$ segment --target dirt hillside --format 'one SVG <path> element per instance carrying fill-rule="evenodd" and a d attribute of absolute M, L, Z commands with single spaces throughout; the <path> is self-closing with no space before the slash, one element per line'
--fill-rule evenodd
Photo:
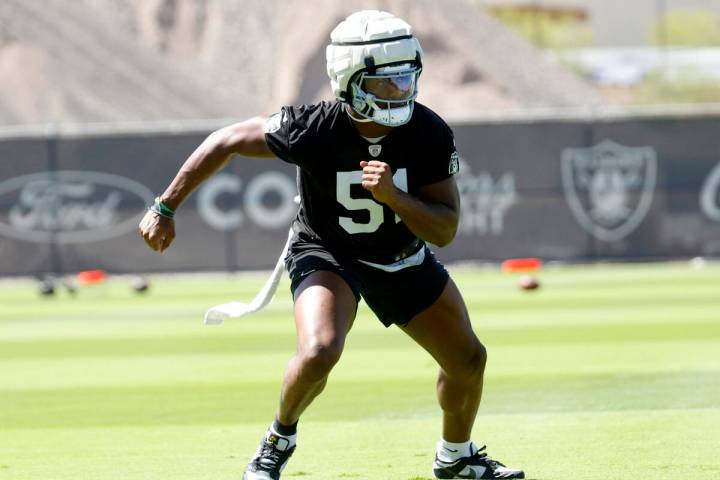
<path fill-rule="evenodd" d="M 260 112 L 272 112 L 282 104 L 314 101 L 331 95 L 325 71 L 324 49 L 331 29 L 349 13 L 366 7 L 392 11 L 412 23 L 427 55 L 420 85 L 420 100 L 444 115 L 470 115 L 484 111 L 525 107 L 584 105 L 601 101 L 598 93 L 572 74 L 545 62 L 539 52 L 482 11 L 461 0 L 310 0 L 1 0 L 0 7 L 0 119 L 1 125 L 54 122 L 95 122 L 228 117 L 241 118 Z"/>

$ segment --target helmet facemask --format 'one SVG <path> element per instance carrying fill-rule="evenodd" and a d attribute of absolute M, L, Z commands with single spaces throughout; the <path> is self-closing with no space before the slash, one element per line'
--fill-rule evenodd
<path fill-rule="evenodd" d="M 354 113 L 363 118 L 352 117 L 359 122 L 373 122 L 383 125 L 393 127 L 399 126 L 408 122 L 412 115 L 415 99 L 417 95 L 417 82 L 421 69 L 417 64 L 405 63 L 399 65 L 379 67 L 375 69 L 366 69 L 358 73 L 350 82 L 350 104 Z"/>

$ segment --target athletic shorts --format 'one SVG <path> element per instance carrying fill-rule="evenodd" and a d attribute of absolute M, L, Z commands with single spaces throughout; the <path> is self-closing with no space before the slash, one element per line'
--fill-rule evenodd
<path fill-rule="evenodd" d="M 353 292 L 357 301 L 363 298 L 369 307 L 386 327 L 394 324 L 405 326 L 414 317 L 431 306 L 439 298 L 448 282 L 449 275 L 445 268 L 425 245 L 420 246 L 424 251 L 424 258 L 420 264 L 392 272 L 388 272 L 362 263 L 359 260 L 332 253 L 327 247 L 303 233 L 296 233 L 291 242 L 285 262 L 291 281 L 291 290 L 294 299 L 296 290 L 302 281 L 312 273 L 318 271 L 330 271 L 342 277 Z"/>

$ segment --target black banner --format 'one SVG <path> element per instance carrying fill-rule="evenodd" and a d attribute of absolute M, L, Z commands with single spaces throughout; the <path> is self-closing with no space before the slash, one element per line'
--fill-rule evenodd
<path fill-rule="evenodd" d="M 458 236 L 450 246 L 435 251 L 445 261 L 473 260 L 498 261 L 514 257 L 539 257 L 546 260 L 649 259 L 720 255 L 720 135 L 720 116 L 700 116 L 604 119 L 528 120 L 455 124 L 456 142 L 461 156 L 458 180 L 463 206 Z M 237 158 L 190 197 L 177 216 L 177 240 L 163 256 L 150 251 L 137 234 L 137 224 L 156 193 L 163 190 L 184 160 L 211 130 L 189 132 L 138 132 L 85 135 L 67 134 L 5 136 L 0 141 L 0 275 L 33 275 L 102 269 L 115 273 L 259 269 L 272 267 L 283 246 L 290 223 L 296 212 L 295 168 L 281 161 Z"/>

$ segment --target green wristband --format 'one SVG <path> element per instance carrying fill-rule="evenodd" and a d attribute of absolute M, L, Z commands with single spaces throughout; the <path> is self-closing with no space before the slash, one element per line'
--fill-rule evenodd
<path fill-rule="evenodd" d="M 175 212 L 161 201 L 159 196 L 154 199 L 154 203 L 149 209 L 155 213 L 159 215 L 170 219 L 174 219 Z"/>

